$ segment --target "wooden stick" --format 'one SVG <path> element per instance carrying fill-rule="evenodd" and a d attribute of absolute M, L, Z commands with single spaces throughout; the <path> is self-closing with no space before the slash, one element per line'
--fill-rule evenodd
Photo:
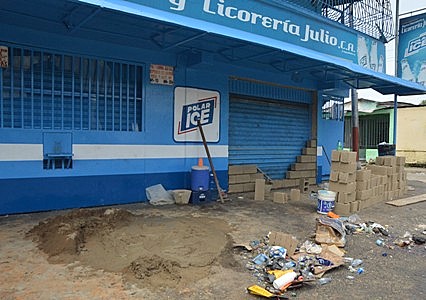
<path fill-rule="evenodd" d="M 224 201 L 222 193 L 217 176 L 213 163 L 208 147 L 205 137 L 200 120 L 198 120 L 198 128 L 199 128 L 205 150 L 208 157 L 209 162 L 214 178 L 215 182 L 218 192 L 221 202 L 222 203 L 224 203 Z"/>

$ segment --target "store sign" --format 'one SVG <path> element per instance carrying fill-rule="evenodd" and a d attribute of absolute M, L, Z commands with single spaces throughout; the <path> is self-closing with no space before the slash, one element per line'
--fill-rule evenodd
<path fill-rule="evenodd" d="M 198 121 L 203 127 L 203 131 L 208 142 L 219 142 L 220 110 L 220 97 L 219 92 L 215 91 L 183 87 L 176 87 L 174 94 L 174 140 L 180 142 L 200 142 L 202 141 L 198 126 Z"/>
<path fill-rule="evenodd" d="M 294 9 L 287 8 L 272 1 L 253 0 L 136 0 L 117 0 L 113 3 L 122 3 L 129 2 L 144 6 L 153 8 L 190 18 L 225 26 L 231 28 L 300 46 L 350 61 L 376 71 L 384 72 L 385 52 L 384 44 L 363 34 L 359 34 L 334 22 L 313 18 L 308 15 Z M 89 3 L 98 2 L 95 0 L 80 0 Z M 106 0 L 101 2 L 104 7 L 111 0 Z M 183 20 L 180 25 L 186 25 Z M 194 26 L 192 22 L 187 26 Z M 115 8 L 118 6 L 110 5 Z"/>
<path fill-rule="evenodd" d="M 7 68 L 8 66 L 8 47 L 4 46 L 0 46 L 0 68 Z"/>
<path fill-rule="evenodd" d="M 400 20 L 399 34 L 398 63 L 397 76 L 406 80 L 419 83 L 426 87 L 426 13 L 406 18 Z"/>

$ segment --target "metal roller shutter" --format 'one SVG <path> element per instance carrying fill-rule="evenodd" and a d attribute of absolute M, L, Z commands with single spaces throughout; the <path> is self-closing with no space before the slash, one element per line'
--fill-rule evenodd
<path fill-rule="evenodd" d="M 229 143 L 229 162 L 231 165 L 250 164 L 255 164 L 273 179 L 285 178 L 285 175 L 291 164 L 296 162 L 296 156 L 301 155 L 301 151 L 306 145 L 306 141 L 310 139 L 311 131 L 311 113 L 308 104 L 284 101 L 264 100 L 242 96 L 233 95 L 230 100 Z"/>

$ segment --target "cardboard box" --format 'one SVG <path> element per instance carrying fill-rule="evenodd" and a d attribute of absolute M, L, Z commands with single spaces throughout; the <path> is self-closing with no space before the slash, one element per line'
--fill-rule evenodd
<path fill-rule="evenodd" d="M 330 182 L 329 185 L 329 190 L 336 192 L 344 192 L 348 193 L 355 192 L 356 190 L 356 184 L 355 182 L 347 183 L 334 182 Z"/>
<path fill-rule="evenodd" d="M 343 151 L 333 150 L 332 149 L 331 160 L 333 162 L 339 162 L 340 160 L 340 156 L 342 152 Z"/>
<path fill-rule="evenodd" d="M 339 172 L 339 182 L 344 183 L 348 183 L 357 181 L 356 180 L 356 175 L 355 173 L 351 173 Z"/>
<path fill-rule="evenodd" d="M 340 203 L 348 203 L 352 202 L 356 200 L 356 192 L 347 193 L 345 192 L 339 192 L 337 195 L 337 202 Z"/>
<path fill-rule="evenodd" d="M 359 181 L 366 181 L 370 180 L 371 176 L 371 170 L 365 169 L 361 170 L 357 170 L 356 173 L 356 180 Z"/>
<path fill-rule="evenodd" d="M 291 189 L 290 194 L 290 200 L 293 201 L 300 201 L 300 194 L 301 194 L 299 189 Z"/>
<path fill-rule="evenodd" d="M 340 162 L 345 163 L 356 163 L 357 161 L 357 154 L 356 152 L 346 151 L 342 151 L 340 155 Z"/>
<path fill-rule="evenodd" d="M 359 210 L 360 201 L 352 201 L 354 202 L 350 202 L 350 211 L 351 213 L 358 212 Z"/>
<path fill-rule="evenodd" d="M 287 255 L 292 256 L 294 253 L 298 244 L 298 240 L 294 237 L 288 234 L 280 232 L 276 232 L 272 231 L 269 235 L 269 245 L 278 246 L 284 247 L 287 251 Z"/>
<path fill-rule="evenodd" d="M 359 200 L 366 200 L 372 196 L 373 192 L 371 189 L 369 189 L 367 190 L 361 191 L 357 191 L 356 194 L 356 199 Z"/>
<path fill-rule="evenodd" d="M 357 163 L 355 162 L 353 163 L 340 163 L 337 170 L 341 172 L 348 173 L 355 173 L 357 169 Z"/>
<path fill-rule="evenodd" d="M 346 216 L 350 214 L 350 204 L 348 203 L 335 203 L 334 212 L 339 215 L 344 216 Z"/>
<path fill-rule="evenodd" d="M 256 179 L 255 184 L 255 193 L 254 200 L 258 200 L 262 201 L 266 198 L 264 198 L 265 194 L 265 180 L 263 179 Z"/>
<path fill-rule="evenodd" d="M 336 171 L 331 170 L 330 175 L 329 181 L 336 182 L 338 182 L 339 178 L 339 173 L 340 172 Z"/>
<path fill-rule="evenodd" d="M 282 192 L 274 192 L 273 201 L 273 202 L 278 203 L 279 203 L 283 204 L 288 202 L 288 195 L 286 193 Z"/>

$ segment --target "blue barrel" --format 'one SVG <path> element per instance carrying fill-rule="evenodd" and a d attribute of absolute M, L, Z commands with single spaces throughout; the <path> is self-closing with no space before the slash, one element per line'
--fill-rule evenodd
<path fill-rule="evenodd" d="M 209 189 L 209 168 L 206 166 L 193 166 L 191 170 L 191 190 L 194 191 L 208 191 Z"/>

